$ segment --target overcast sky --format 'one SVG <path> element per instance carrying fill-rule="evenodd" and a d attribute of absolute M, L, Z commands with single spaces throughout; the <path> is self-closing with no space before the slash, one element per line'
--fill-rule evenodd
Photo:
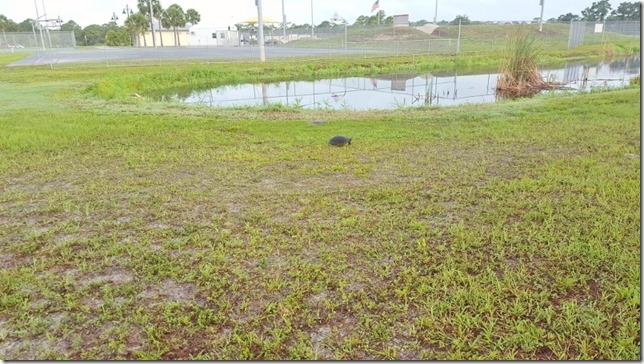
<path fill-rule="evenodd" d="M 113 12 L 119 17 L 118 24 L 122 25 L 125 17 L 122 13 L 126 5 L 136 8 L 136 0 L 85 0 L 81 1 L 61 0 L 0 0 L 0 14 L 18 23 L 28 18 L 36 18 L 36 3 L 38 8 L 38 14 L 43 17 L 43 8 L 49 19 L 60 17 L 65 22 L 72 20 L 83 27 L 93 24 L 103 24 L 109 22 Z M 352 24 L 359 15 L 371 15 L 371 7 L 375 0 L 263 0 L 263 15 L 282 21 L 282 2 L 287 20 L 296 24 L 311 23 L 312 15 L 315 25 L 327 20 L 336 12 L 344 17 Z M 538 0 L 438 0 L 438 20 L 453 20 L 457 14 L 465 14 L 472 20 L 511 20 L 528 21 L 540 16 L 541 7 Z M 233 25 L 257 14 L 255 0 L 161 0 L 161 4 L 165 8 L 174 3 L 179 4 L 183 9 L 194 8 L 201 14 L 201 26 Z M 410 22 L 424 19 L 433 21 L 436 8 L 436 0 L 380 0 L 380 10 L 384 10 L 386 15 L 409 14 Z M 569 12 L 580 15 L 581 10 L 592 5 L 593 0 L 545 0 L 544 19 L 555 17 Z M 610 0 L 613 10 L 624 0 Z"/>

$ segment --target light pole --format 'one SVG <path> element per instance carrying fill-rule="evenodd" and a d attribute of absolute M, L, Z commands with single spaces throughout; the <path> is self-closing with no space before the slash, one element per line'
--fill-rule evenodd
<path fill-rule="evenodd" d="M 123 10 L 122 14 L 125 14 L 126 16 L 126 21 L 129 20 L 129 16 L 134 12 L 129 7 L 127 3 L 126 6 Z M 133 36 L 131 32 L 130 35 L 130 45 L 133 46 Z"/>
<path fill-rule="evenodd" d="M 437 14 L 438 0 L 436 0 L 435 3 L 435 9 L 434 24 L 437 24 Z"/>
<path fill-rule="evenodd" d="M 116 22 L 119 18 L 115 15 L 115 12 L 113 12 L 113 14 L 111 18 L 111 22 L 112 22 L 116 24 Z"/>
<path fill-rule="evenodd" d="M 123 10 L 122 14 L 125 15 L 126 15 L 126 19 L 129 19 L 129 17 L 133 12 L 126 3 L 126 7 Z"/>

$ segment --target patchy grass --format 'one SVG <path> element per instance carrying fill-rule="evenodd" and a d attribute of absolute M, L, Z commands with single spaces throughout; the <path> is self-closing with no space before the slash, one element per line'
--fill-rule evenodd
<path fill-rule="evenodd" d="M 426 108 L 375 113 L 261 109 L 214 109 L 159 104 L 144 100 L 116 103 L 77 95 L 80 88 L 124 70 L 45 70 L 35 69 L 0 71 L 0 319 L 0 359 L 15 359 L 257 359 L 535 359 L 640 360 L 640 157 L 639 88 L 442 109 Z M 342 148 L 327 147 L 326 141 L 336 133 L 353 137 L 352 145 Z M 324 125 L 309 125 L 314 118 L 327 120 Z"/>

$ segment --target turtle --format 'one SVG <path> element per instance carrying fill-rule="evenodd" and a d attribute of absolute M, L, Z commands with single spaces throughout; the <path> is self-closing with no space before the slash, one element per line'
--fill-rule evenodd
<path fill-rule="evenodd" d="M 329 140 L 328 144 L 334 146 L 343 146 L 348 144 L 349 145 L 351 144 L 352 138 L 341 135 L 336 135 Z"/>

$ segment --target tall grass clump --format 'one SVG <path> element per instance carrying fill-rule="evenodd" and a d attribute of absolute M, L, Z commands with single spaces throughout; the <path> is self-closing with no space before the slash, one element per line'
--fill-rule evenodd
<path fill-rule="evenodd" d="M 523 27 L 508 38 L 508 42 L 506 48 L 506 56 L 501 63 L 499 71 L 499 76 L 497 80 L 497 91 L 508 96 L 524 96 L 533 94 L 544 89 L 551 88 L 552 85 L 545 81 L 538 70 L 537 61 L 539 53 L 539 49 L 536 44 L 536 38 Z"/>

